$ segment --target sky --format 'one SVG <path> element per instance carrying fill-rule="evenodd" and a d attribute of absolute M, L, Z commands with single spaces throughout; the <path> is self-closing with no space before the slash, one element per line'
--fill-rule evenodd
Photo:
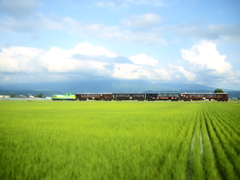
<path fill-rule="evenodd" d="M 139 79 L 154 82 L 200 84 L 220 88 L 240 90 L 240 0 L 234 0 L 113 0 L 0 0 L 0 86 L 6 86 L 13 84 L 52 82 L 60 82 L 81 80 L 122 79 Z"/>

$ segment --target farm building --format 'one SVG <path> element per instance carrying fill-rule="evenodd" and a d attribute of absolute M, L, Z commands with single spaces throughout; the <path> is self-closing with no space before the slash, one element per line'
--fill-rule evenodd
<path fill-rule="evenodd" d="M 0 98 L 10 98 L 10 95 L 0 95 Z"/>

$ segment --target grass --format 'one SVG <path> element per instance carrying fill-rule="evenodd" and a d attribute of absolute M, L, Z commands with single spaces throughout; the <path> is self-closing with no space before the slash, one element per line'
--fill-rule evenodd
<path fill-rule="evenodd" d="M 238 163 L 232 160 L 239 160 L 239 151 L 238 147 L 240 136 L 240 103 L 205 103 L 183 102 L 74 102 L 30 101 L 0 101 L 0 179 L 204 179 L 222 179 L 237 179 L 239 171 Z M 228 146 L 224 145 L 225 141 L 229 142 Z"/>

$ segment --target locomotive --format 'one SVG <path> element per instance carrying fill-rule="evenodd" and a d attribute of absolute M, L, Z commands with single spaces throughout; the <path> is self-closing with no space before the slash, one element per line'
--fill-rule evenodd
<path fill-rule="evenodd" d="M 81 101 L 94 100 L 100 100 L 109 101 L 114 100 L 118 101 L 127 100 L 135 100 L 142 101 L 146 100 L 148 101 L 165 100 L 176 101 L 181 100 L 185 101 L 200 100 L 209 100 L 224 101 L 228 101 L 228 93 L 78 93 L 74 95 L 70 93 L 66 93 L 65 95 L 54 95 L 52 96 L 52 100 L 77 100 Z"/>
<path fill-rule="evenodd" d="M 76 100 L 76 95 L 74 95 L 70 93 L 67 93 L 63 95 L 52 95 L 52 100 L 69 100 L 73 101 Z"/>

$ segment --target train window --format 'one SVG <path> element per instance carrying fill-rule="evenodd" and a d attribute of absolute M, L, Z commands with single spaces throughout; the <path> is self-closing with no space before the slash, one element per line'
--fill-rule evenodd
<path fill-rule="evenodd" d="M 144 94 L 136 94 L 133 96 L 138 97 L 144 97 Z"/>

